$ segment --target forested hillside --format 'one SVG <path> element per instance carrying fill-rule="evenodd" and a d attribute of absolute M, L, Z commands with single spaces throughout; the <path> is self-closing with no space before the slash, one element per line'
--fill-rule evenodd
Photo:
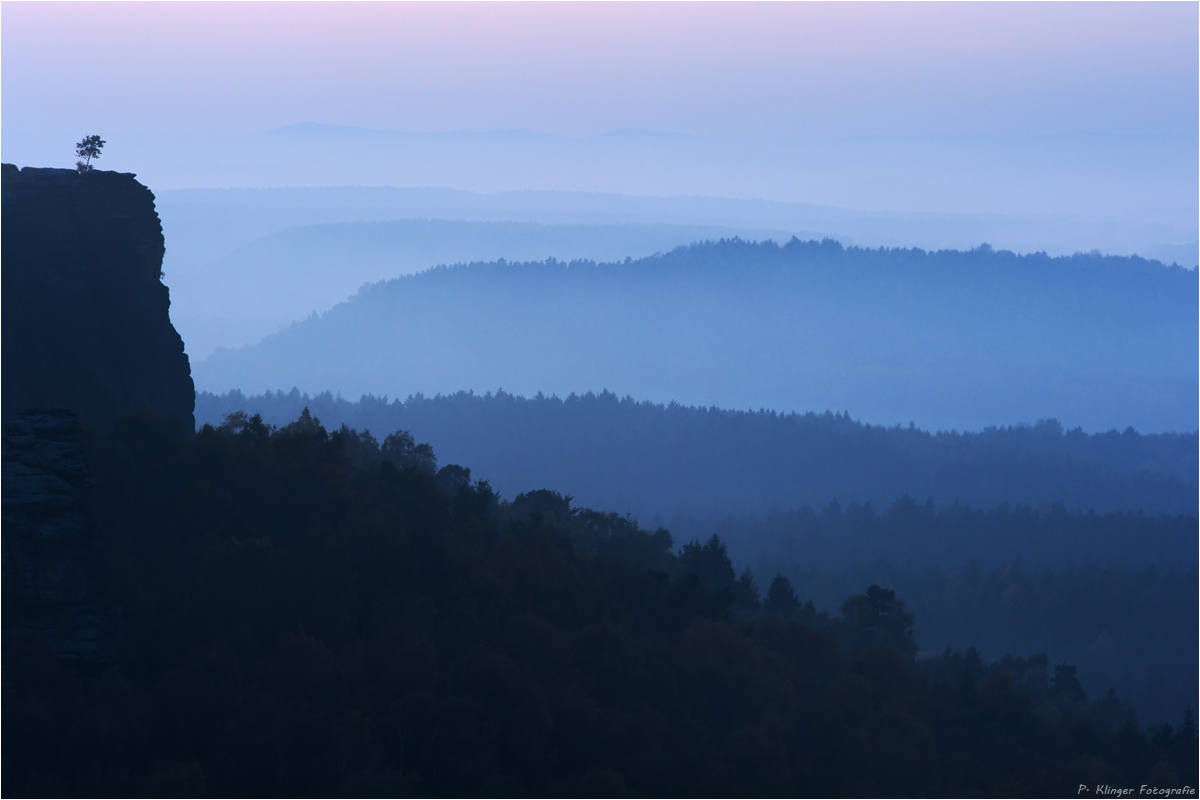
<path fill-rule="evenodd" d="M 331 433 L 308 413 L 278 431 L 242 413 L 192 436 L 148 416 L 128 416 L 108 431 L 90 430 L 83 443 L 91 480 L 82 502 L 96 537 L 97 593 L 121 610 L 117 657 L 98 675 L 63 666 L 44 637 L 29 629 L 5 636 L 3 790 L 5 796 L 664 795 L 702 796 L 913 795 L 1075 796 L 1079 783 L 1168 788 L 1197 785 L 1196 726 L 1181 708 L 1174 724 L 1145 728 L 1117 693 L 1088 696 L 1078 668 L 1055 653 L 1014 653 L 984 660 L 975 649 L 922 656 L 905 597 L 889 587 L 865 585 L 829 611 L 805 602 L 785 577 L 735 573 L 720 539 L 678 545 L 667 530 L 648 531 L 619 515 L 576 508 L 554 491 L 529 492 L 505 502 L 462 466 L 437 467 L 434 450 L 401 433 L 382 440 L 345 428 Z"/>
<path fill-rule="evenodd" d="M 976 647 L 989 660 L 1011 652 L 1050 651 L 1078 666 L 1085 689 L 1096 695 L 1113 688 L 1136 707 L 1143 721 L 1173 720 L 1180 705 L 1197 705 L 1197 653 L 1200 649 L 1200 613 L 1194 600 L 1197 584 L 1197 517 L 1152 517 L 1130 514 L 1070 514 L 1060 507 L 1040 511 L 1002 507 L 985 510 L 954 506 L 938 509 L 902 495 L 877 515 L 871 506 L 831 504 L 817 511 L 808 507 L 762 515 L 701 520 L 680 515 L 669 520 L 670 531 L 681 541 L 721 538 L 735 564 L 751 568 L 756 575 L 787 575 L 800 596 L 811 599 L 819 608 L 832 609 L 861 585 L 882 584 L 898 590 L 916 615 L 917 638 L 929 652 Z"/>
<path fill-rule="evenodd" d="M 211 391 L 288 389 L 399 396 L 502 388 L 525 396 L 608 390 L 622 396 L 726 408 L 841 409 L 872 422 L 957 430 L 1051 418 L 1092 431 L 1131 426 L 1144 432 L 1196 430 L 1197 272 L 1131 257 L 1017 255 L 984 247 L 972 251 L 868 250 L 794 239 L 785 245 L 724 241 L 677 249 L 665 255 L 615 264 L 584 262 L 490 263 L 441 268 L 367 287 L 349 301 L 242 350 L 221 351 L 193 366 L 198 388 Z"/>
<path fill-rule="evenodd" d="M 821 608 L 833 609 L 862 583 L 901 586 L 918 614 L 916 629 L 928 649 L 978 647 L 987 658 L 1051 648 L 1070 655 L 1090 692 L 1117 688 L 1148 720 L 1172 719 L 1181 705 L 1195 701 L 1197 549 L 1196 434 L 1085 433 L 1050 422 L 970 433 L 931 433 L 913 428 L 881 428 L 832 414 L 781 415 L 655 405 L 604 395 L 525 399 L 507 394 L 418 397 L 392 402 L 368 397 L 354 403 L 325 394 L 313 398 L 296 391 L 255 396 L 198 394 L 197 419 L 218 425 L 228 412 L 258 413 L 282 426 L 309 406 L 324 420 L 384 435 L 408 429 L 452 463 L 472 464 L 505 499 L 544 487 L 572 496 L 577 505 L 631 513 L 647 525 L 665 524 L 680 542 L 720 535 L 736 568 L 752 567 L 757 575 L 785 574 Z"/>
<path fill-rule="evenodd" d="M 987 509 L 1002 504 L 1045 508 L 1057 502 L 1069 510 L 1196 515 L 1198 442 L 1196 433 L 1140 434 L 1131 429 L 1090 434 L 1047 421 L 1030 426 L 990 427 L 977 432 L 930 432 L 907 426 L 890 428 L 865 424 L 842 414 L 780 414 L 652 404 L 604 393 L 563 398 L 459 393 L 438 397 L 414 396 L 403 401 L 367 396 L 354 403 L 327 393 L 313 396 L 294 391 L 258 395 L 198 393 L 196 419 L 217 425 L 231 411 L 259 413 L 272 424 L 285 425 L 307 407 L 332 424 L 344 424 L 382 436 L 399 429 L 408 430 L 453 462 L 475 465 L 506 498 L 535 488 L 554 488 L 588 506 L 629 512 L 644 520 L 681 514 L 703 519 L 735 513 L 761 513 L 807 505 L 819 509 L 836 499 L 843 505 L 871 503 L 880 515 L 902 494 L 941 505 L 959 503 Z M 955 555 L 1001 559 L 1035 555 L 1015 540 L 1011 548 L 995 542 L 991 550 L 954 550 Z M 1136 556 L 1174 561 L 1173 552 L 1140 545 Z M 1056 562 L 1071 552 L 1052 548 Z M 1109 557 L 1125 560 L 1116 550 L 1107 550 Z"/>

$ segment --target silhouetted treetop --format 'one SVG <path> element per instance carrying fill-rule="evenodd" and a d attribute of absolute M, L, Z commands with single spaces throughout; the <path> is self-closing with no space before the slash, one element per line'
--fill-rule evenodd
<path fill-rule="evenodd" d="M 84 137 L 76 146 L 76 154 L 81 160 L 76 162 L 76 168 L 79 173 L 84 173 L 92 170 L 91 160 L 99 157 L 106 142 L 97 135 L 90 135 Z"/>

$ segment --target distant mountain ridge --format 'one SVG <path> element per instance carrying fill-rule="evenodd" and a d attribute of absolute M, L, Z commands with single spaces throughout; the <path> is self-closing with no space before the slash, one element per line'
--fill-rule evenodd
<path fill-rule="evenodd" d="M 446 267 L 366 287 L 349 301 L 242 350 L 220 352 L 195 366 L 198 389 L 218 392 L 287 389 L 398 396 L 502 388 L 526 395 L 608 390 L 654 401 L 729 408 L 852 409 L 857 417 L 882 424 L 913 421 L 929 429 L 972 429 L 1053 417 L 1088 430 L 1192 431 L 1196 429 L 1197 273 L 1134 257 L 1016 255 L 983 247 L 971 251 L 869 250 L 795 239 L 784 245 L 727 240 L 679 248 L 667 254 L 615 264 L 501 261 Z"/>
<path fill-rule="evenodd" d="M 424 218 L 432 219 L 559 224 L 652 224 L 717 226 L 761 230 L 781 229 L 803 238 L 834 238 L 846 244 L 875 247 L 970 248 L 985 240 L 1018 252 L 1048 251 L 1053 256 L 1094 249 L 1121 254 L 1136 253 L 1191 268 L 1197 264 L 1194 234 L 1165 224 L 1126 219 L 1095 220 L 1027 215 L 866 210 L 831 205 L 703 194 L 675 195 L 635 195 L 601 191 L 528 190 L 476 191 L 430 186 L 338 185 L 301 187 L 173 189 L 158 193 L 166 224 L 179 219 L 179 233 L 190 234 L 186 213 L 204 209 L 237 208 L 241 217 L 275 216 L 257 235 L 314 222 L 368 221 Z M 203 244 L 188 237 L 187 248 Z"/>
<path fill-rule="evenodd" d="M 257 238 L 209 260 L 179 258 L 171 264 L 171 283 L 176 295 L 174 316 L 185 335 L 190 356 L 204 359 L 217 348 L 254 343 L 294 321 L 326 310 L 354 294 L 362 285 L 421 271 L 436 264 L 505 258 L 520 260 L 576 255 L 602 260 L 618 260 L 669 251 L 681 242 L 740 235 L 763 239 L 783 233 L 714 226 L 650 224 L 568 224 L 430 219 L 406 219 L 353 222 L 329 222 L 292 227 Z M 270 292 L 228 292 L 229 285 L 273 287 Z"/>
<path fill-rule="evenodd" d="M 490 129 L 486 130 L 460 129 L 429 131 L 407 131 L 328 124 L 306 121 L 276 128 L 249 138 L 308 137 L 330 136 L 335 137 L 367 137 L 403 140 L 436 140 L 450 138 L 474 139 L 485 141 L 500 139 L 510 139 L 563 142 L 620 139 L 634 139 L 672 141 L 704 141 L 705 137 L 682 133 L 641 128 L 626 128 L 610 130 L 591 136 L 563 136 L 525 128 Z"/>
<path fill-rule="evenodd" d="M 476 192 L 450 189 L 344 185 L 323 187 L 176 190 L 158 193 L 158 205 L 169 246 L 164 266 L 173 294 L 173 316 L 193 359 L 204 359 L 217 348 L 251 345 L 293 321 L 332 308 L 367 282 L 394 278 L 440 264 L 495 260 L 588 259 L 602 262 L 642 257 L 697 242 L 738 237 L 752 241 L 832 238 L 847 246 L 921 247 L 927 249 L 971 249 L 986 241 L 1015 252 L 1066 255 L 1082 250 L 1137 255 L 1190 267 L 1196 264 L 1195 236 L 1183 229 L 1137 219 L 1095 220 L 985 214 L 880 212 L 760 199 L 704 196 L 641 196 L 585 191 L 518 191 Z M 230 281 L 246 286 L 274 280 L 273 291 L 229 293 Z M 409 229 L 404 235 L 383 235 L 383 224 Z M 641 135 L 615 136 L 615 140 L 641 141 Z"/>

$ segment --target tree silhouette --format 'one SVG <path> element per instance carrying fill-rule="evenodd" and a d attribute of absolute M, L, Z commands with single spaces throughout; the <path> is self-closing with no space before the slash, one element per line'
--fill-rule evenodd
<path fill-rule="evenodd" d="M 906 611 L 904 602 L 896 598 L 895 591 L 871 585 L 865 595 L 852 596 L 842 606 L 844 632 L 847 644 L 851 646 L 892 646 L 898 651 L 911 657 L 916 653 L 916 645 L 913 636 L 913 615 Z"/>
<path fill-rule="evenodd" d="M 1087 699 L 1082 685 L 1077 676 L 1077 667 L 1066 663 L 1055 665 L 1053 679 L 1051 683 L 1050 694 L 1080 701 Z"/>
<path fill-rule="evenodd" d="M 737 607 L 746 613 L 752 614 L 760 610 L 762 605 L 759 590 L 750 569 L 746 567 L 739 577 L 733 588 L 735 594 Z"/>
<path fill-rule="evenodd" d="M 436 459 L 430 444 L 417 444 L 409 432 L 401 430 L 388 435 L 384 440 L 380 449 L 380 453 L 385 459 L 390 460 L 398 467 L 413 469 L 431 474 L 437 472 Z"/>
<path fill-rule="evenodd" d="M 696 540 L 684 545 L 679 555 L 679 569 L 681 575 L 695 574 L 706 588 L 711 591 L 733 586 L 737 578 L 725 545 L 715 533 L 703 546 Z"/>
<path fill-rule="evenodd" d="M 764 604 L 765 610 L 769 613 L 787 617 L 796 613 L 800 608 L 800 604 L 790 580 L 778 573 L 769 587 Z"/>
<path fill-rule="evenodd" d="M 91 159 L 100 157 L 102 150 L 106 143 L 99 135 L 90 135 L 84 137 L 76 146 L 76 155 L 82 160 L 76 161 L 76 168 L 81 173 L 93 170 L 91 163 Z"/>

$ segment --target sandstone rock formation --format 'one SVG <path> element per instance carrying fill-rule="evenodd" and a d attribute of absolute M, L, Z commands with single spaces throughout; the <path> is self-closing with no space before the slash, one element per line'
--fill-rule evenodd
<path fill-rule="evenodd" d="M 2 549 L 3 627 L 6 633 L 13 630 L 37 631 L 47 636 L 63 659 L 96 665 L 110 659 L 115 612 L 97 596 L 94 578 L 94 540 L 78 500 L 90 482 L 80 442 L 81 428 L 74 412 L 66 409 L 42 409 L 18 414 L 4 423 L 2 473 Z"/>
<path fill-rule="evenodd" d="M 169 320 L 169 294 L 160 277 L 165 242 L 151 191 L 136 181 L 133 174 L 95 171 L 80 174 L 74 170 L 23 168 L 5 163 L 2 168 L 2 327 L 3 417 L 6 422 L 28 408 L 59 407 L 73 409 L 84 423 L 105 425 L 128 409 L 147 409 L 193 428 L 194 388 L 183 342 Z"/>
<path fill-rule="evenodd" d="M 118 611 L 105 603 L 96 586 L 95 534 L 79 501 L 89 481 L 81 441 L 82 423 L 105 427 L 127 411 L 147 410 L 193 430 L 194 389 L 184 344 L 169 320 L 169 291 L 160 279 L 164 240 L 152 193 L 129 173 L 24 168 L 5 163 L 2 168 L 2 296 L 3 536 L 2 571 L 4 632 L 36 632 L 48 638 L 63 659 L 94 668 L 110 661 L 120 628 Z"/>

